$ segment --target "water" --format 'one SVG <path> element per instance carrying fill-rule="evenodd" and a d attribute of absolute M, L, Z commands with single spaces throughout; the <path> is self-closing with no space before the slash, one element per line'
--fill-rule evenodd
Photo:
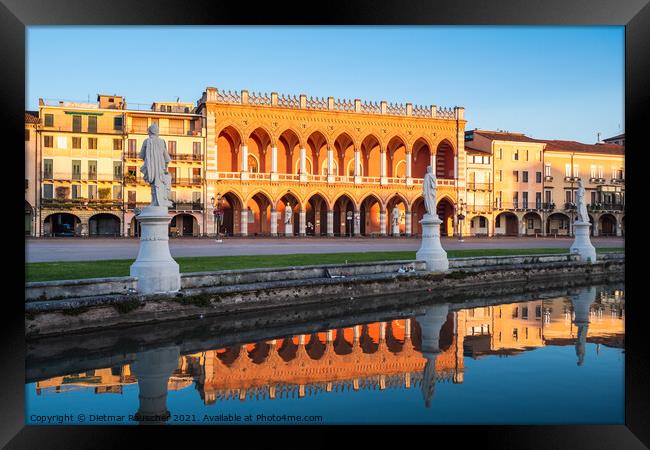
<path fill-rule="evenodd" d="M 25 385 L 27 424 L 110 424 L 166 423 L 171 424 L 382 424 L 624 424 L 624 294 L 619 285 L 583 288 L 553 298 L 541 293 L 537 300 L 492 302 L 490 306 L 469 307 L 462 303 L 424 305 L 381 320 L 352 324 L 316 332 L 305 325 L 306 332 L 243 342 L 182 354 L 183 341 L 131 353 L 117 348 L 95 360 L 103 365 L 72 373 L 50 373 L 45 377 L 36 377 Z M 84 355 L 66 355 L 65 368 L 81 364 Z M 54 372 L 60 361 L 34 369 Z"/>

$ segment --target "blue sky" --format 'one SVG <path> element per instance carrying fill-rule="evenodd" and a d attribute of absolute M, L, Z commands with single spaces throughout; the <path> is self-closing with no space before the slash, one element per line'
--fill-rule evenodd
<path fill-rule="evenodd" d="M 576 140 L 593 144 L 599 131 L 604 138 L 624 131 L 624 28 L 619 26 L 593 27 L 469 27 L 446 26 L 354 27 L 60 27 L 27 27 L 26 109 L 37 109 L 38 98 L 95 101 L 97 92 L 122 95 L 131 103 L 150 103 L 155 100 L 196 101 L 206 87 L 316 96 L 446 106 L 466 107 L 467 128 L 498 129 L 521 132 L 537 138 Z"/>

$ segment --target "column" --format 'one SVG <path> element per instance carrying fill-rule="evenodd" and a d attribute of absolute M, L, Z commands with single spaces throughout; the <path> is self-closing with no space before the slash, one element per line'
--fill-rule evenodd
<path fill-rule="evenodd" d="M 332 210 L 328 210 L 327 213 L 327 236 L 329 237 L 333 237 L 334 235 L 333 227 L 334 223 L 334 211 Z"/>
<path fill-rule="evenodd" d="M 277 147 L 274 143 L 271 148 L 271 181 L 275 181 L 278 179 L 277 174 Z"/>
<path fill-rule="evenodd" d="M 406 320 L 405 318 L 404 331 L 405 329 L 404 333 L 405 341 L 411 338 L 411 320 L 412 319 L 408 318 Z"/>
<path fill-rule="evenodd" d="M 306 181 L 307 179 L 306 162 L 306 150 L 305 148 L 301 146 L 300 151 L 299 157 L 300 157 L 299 169 L 300 175 L 300 181 Z"/>
<path fill-rule="evenodd" d="M 278 213 L 276 209 L 272 208 L 271 210 L 270 221 L 270 232 L 271 236 L 275 236 L 274 237 L 278 235 L 277 229 L 278 223 Z"/>
<path fill-rule="evenodd" d="M 405 211 L 405 234 L 407 237 L 412 235 L 412 213 L 410 210 L 406 210 L 408 211 Z"/>
<path fill-rule="evenodd" d="M 619 218 L 615 218 L 616 220 L 616 235 L 617 237 L 621 237 L 622 235 L 622 231 L 621 222 Z"/>
<path fill-rule="evenodd" d="M 328 174 L 328 182 L 333 182 L 334 173 L 333 172 L 333 168 L 334 152 L 333 148 L 328 146 L 327 154 Z"/>
<path fill-rule="evenodd" d="M 242 165 L 241 178 L 243 180 L 247 180 L 248 178 L 248 152 L 247 145 L 242 143 L 241 148 L 241 167 Z"/>
<path fill-rule="evenodd" d="M 387 222 L 386 223 L 387 216 L 387 212 L 385 209 L 381 209 L 380 212 L 380 235 L 382 236 L 386 236 L 387 234 L 387 226 L 386 228 Z"/>
<path fill-rule="evenodd" d="M 241 236 L 245 237 L 248 233 L 247 229 L 248 221 L 248 209 L 246 208 L 241 210 L 241 214 L 240 227 Z"/>
<path fill-rule="evenodd" d="M 406 184 L 411 186 L 412 182 L 411 167 L 412 164 L 411 159 L 412 161 L 412 156 L 410 152 L 406 152 Z"/>
<path fill-rule="evenodd" d="M 303 236 L 302 237 L 306 236 L 306 211 L 302 209 L 299 213 L 299 236 Z"/>
<path fill-rule="evenodd" d="M 594 215 L 594 223 L 592 224 L 593 234 L 594 237 L 598 237 L 599 235 L 598 222 L 599 224 L 599 215 L 598 217 L 595 213 Z"/>
<path fill-rule="evenodd" d="M 360 177 L 360 169 L 359 171 L 360 163 L 360 149 L 355 148 L 354 157 L 354 169 L 355 183 L 357 177 Z"/>
<path fill-rule="evenodd" d="M 436 171 L 436 156 L 431 150 L 430 157 L 430 164 L 435 175 Z"/>
<path fill-rule="evenodd" d="M 380 148 L 380 184 L 386 184 L 387 180 L 387 158 L 386 149 L 384 148 Z"/>
<path fill-rule="evenodd" d="M 353 234 L 356 236 L 361 236 L 361 232 L 360 221 L 361 219 L 359 210 L 354 210 L 353 215 Z"/>

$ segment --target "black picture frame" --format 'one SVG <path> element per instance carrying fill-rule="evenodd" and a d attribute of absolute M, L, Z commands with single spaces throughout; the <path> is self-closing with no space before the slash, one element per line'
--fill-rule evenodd
<path fill-rule="evenodd" d="M 25 27 L 31 25 L 182 25 L 219 24 L 390 25 L 622 25 L 626 26 L 625 107 L 627 148 L 631 149 L 626 156 L 627 203 L 642 211 L 644 205 L 636 200 L 634 184 L 643 178 L 641 160 L 645 149 L 641 141 L 650 103 L 648 91 L 650 75 L 650 7 L 646 0 L 551 0 L 540 2 L 509 0 L 498 3 L 484 0 L 433 2 L 350 1 L 287 5 L 271 2 L 256 5 L 246 2 L 186 1 L 181 4 L 169 1 L 131 1 L 119 0 L 90 2 L 86 0 L 2 0 L 0 6 L 1 78 L 3 82 L 1 115 L 13 138 L 6 142 L 5 157 L 10 153 L 12 168 L 24 164 L 19 138 L 23 133 L 22 119 L 25 106 Z M 626 387 L 625 425 L 537 426 L 495 426 L 412 427 L 407 434 L 397 433 L 391 427 L 353 432 L 357 435 L 373 437 L 391 433 L 406 444 L 417 445 L 413 432 L 423 433 L 418 437 L 441 443 L 447 439 L 465 445 L 498 448 L 586 448 L 595 449 L 644 448 L 650 445 L 650 405 L 645 380 L 650 379 L 650 372 L 641 288 L 632 275 L 636 267 L 645 270 L 646 264 L 634 264 L 641 245 L 626 245 L 627 270 L 626 275 L 626 353 L 625 357 Z M 25 426 L 24 390 L 24 312 L 21 300 L 23 294 L 24 243 L 17 238 L 23 225 L 21 215 L 15 214 L 16 220 L 6 227 L 5 260 L 15 275 L 6 275 L 4 306 L 0 315 L 4 320 L 2 331 L 3 360 L 0 445 L 10 448 L 101 448 L 136 445 L 133 436 L 144 431 L 137 427 L 54 426 L 48 427 Z M 191 433 L 191 442 L 201 442 L 205 431 L 214 439 L 214 430 L 207 427 L 145 427 L 164 440 L 172 432 Z M 641 225 L 640 212 L 627 210 L 625 243 L 642 242 Z M 22 211 L 21 194 L 5 196 L 7 211 Z M 327 428 L 310 428 L 311 438 L 326 442 L 331 434 Z M 22 185 L 20 169 L 5 173 L 15 188 Z M 282 429 L 263 427 L 266 439 Z M 220 439 L 214 445 L 225 445 L 226 441 Z"/>

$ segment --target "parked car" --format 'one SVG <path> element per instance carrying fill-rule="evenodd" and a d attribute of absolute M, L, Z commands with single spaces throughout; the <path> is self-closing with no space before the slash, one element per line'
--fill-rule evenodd
<path fill-rule="evenodd" d="M 63 223 L 60 228 L 59 231 L 53 233 L 54 236 L 74 236 L 75 234 L 74 228 L 72 224 L 67 223 Z"/>

